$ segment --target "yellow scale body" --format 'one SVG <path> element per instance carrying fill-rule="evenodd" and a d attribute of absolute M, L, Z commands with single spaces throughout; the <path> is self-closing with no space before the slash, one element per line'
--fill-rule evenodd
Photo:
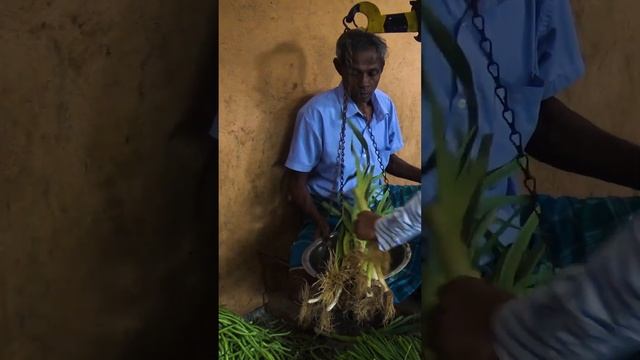
<path fill-rule="evenodd" d="M 408 12 L 392 14 L 382 14 L 377 6 L 370 2 L 367 1 L 358 3 L 353 6 L 344 20 L 346 28 L 346 23 L 354 23 L 355 15 L 359 13 L 363 14 L 367 19 L 367 26 L 361 28 L 366 31 L 373 33 L 394 33 L 417 32 L 416 40 L 420 41 L 420 30 L 417 12 L 416 11 L 420 6 L 419 1 L 409 1 L 413 9 Z"/>

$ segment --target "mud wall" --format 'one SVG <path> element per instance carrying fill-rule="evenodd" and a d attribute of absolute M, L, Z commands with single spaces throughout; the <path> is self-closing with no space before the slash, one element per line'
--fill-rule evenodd
<path fill-rule="evenodd" d="M 5 0 L 0 9 L 0 204 L 0 359 L 161 359 L 200 358 L 197 352 L 212 353 L 214 339 L 203 339 L 212 321 L 213 285 L 211 278 L 212 248 L 213 149 L 207 133 L 213 115 L 214 55 L 217 2 L 156 0 L 153 5 L 131 0 L 95 1 L 89 2 L 73 0 L 23 1 Z"/>

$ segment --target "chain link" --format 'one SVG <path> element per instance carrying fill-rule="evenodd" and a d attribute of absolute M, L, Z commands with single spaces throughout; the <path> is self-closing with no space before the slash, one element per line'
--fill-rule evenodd
<path fill-rule="evenodd" d="M 503 106 L 502 117 L 510 129 L 509 140 L 515 148 L 517 152 L 517 162 L 524 175 L 523 184 L 531 196 L 532 207 L 536 214 L 540 217 L 540 210 L 537 204 L 537 196 L 536 179 L 531 173 L 529 166 L 529 157 L 524 151 L 521 133 L 517 130 L 516 125 L 515 113 L 509 105 L 507 88 L 502 84 L 500 73 L 500 67 L 493 57 L 492 41 L 487 37 L 485 29 L 485 20 L 478 10 L 478 0 L 471 0 L 472 4 L 472 23 L 480 35 L 480 47 L 488 60 L 487 67 L 488 74 L 493 78 L 495 85 L 494 93 Z"/>
<path fill-rule="evenodd" d="M 345 183 L 344 174 L 344 164 L 345 146 L 346 126 L 347 116 L 346 116 L 348 101 L 348 95 L 345 88 L 344 91 L 343 101 L 341 114 L 342 119 L 341 124 L 341 131 L 339 137 L 338 152 L 337 159 L 338 169 L 339 187 L 337 193 L 337 198 L 338 204 L 342 209 L 343 193 Z"/>
<path fill-rule="evenodd" d="M 366 127 L 367 127 L 374 149 L 381 172 L 382 175 L 384 180 L 385 186 L 389 185 L 388 179 L 386 175 L 386 172 L 381 159 L 380 152 L 377 145 L 374 135 L 371 128 L 370 123 L 368 123 Z M 369 154 L 366 155 L 369 156 Z"/>
<path fill-rule="evenodd" d="M 343 195 L 345 183 L 344 176 L 344 160 L 346 137 L 346 127 L 347 115 L 346 115 L 349 97 L 347 92 L 346 85 L 343 83 L 344 94 L 341 114 L 342 118 L 341 130 L 339 138 L 337 161 L 338 167 L 339 186 L 337 195 L 338 205 L 342 208 Z M 388 187 L 389 184 L 385 168 L 381 159 L 381 156 L 371 128 L 368 123 L 366 127 L 367 127 L 377 159 L 380 168 L 384 179 L 385 187 Z M 365 155 L 369 157 L 370 153 Z"/>

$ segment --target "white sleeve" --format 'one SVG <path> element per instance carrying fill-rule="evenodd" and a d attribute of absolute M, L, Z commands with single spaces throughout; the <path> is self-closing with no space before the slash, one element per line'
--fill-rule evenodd
<path fill-rule="evenodd" d="M 380 250 L 385 251 L 397 246 L 402 245 L 421 233 L 421 191 L 418 191 L 403 207 L 397 208 L 389 215 L 378 220 L 375 225 L 375 230 L 376 236 Z"/>
<path fill-rule="evenodd" d="M 610 239 L 606 246 L 593 256 L 580 272 L 558 276 L 550 285 L 536 289 L 529 295 L 507 303 L 495 316 L 493 326 L 496 337 L 495 348 L 500 359 L 616 359 L 640 349 L 640 218 L 636 218 Z"/>

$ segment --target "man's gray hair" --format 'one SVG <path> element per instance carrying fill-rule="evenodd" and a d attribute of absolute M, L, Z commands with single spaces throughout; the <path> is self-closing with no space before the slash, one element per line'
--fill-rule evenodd
<path fill-rule="evenodd" d="M 384 40 L 380 37 L 374 34 L 358 29 L 345 31 L 338 39 L 336 45 L 336 56 L 339 62 L 344 65 L 350 65 L 352 61 L 352 56 L 357 52 L 374 49 L 382 61 L 385 60 L 387 53 L 387 46 Z"/>

